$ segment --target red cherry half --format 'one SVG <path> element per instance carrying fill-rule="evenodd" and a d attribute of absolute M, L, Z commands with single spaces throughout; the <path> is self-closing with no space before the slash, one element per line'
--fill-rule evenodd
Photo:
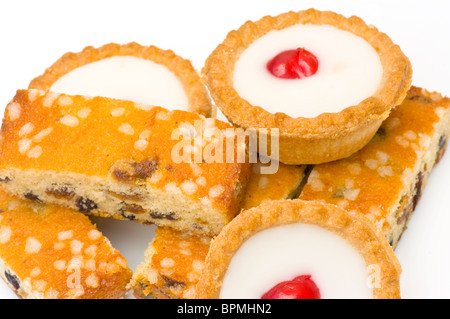
<path fill-rule="evenodd" d="M 276 285 L 268 291 L 261 296 L 261 299 L 320 299 L 320 293 L 319 289 L 309 275 L 301 275 L 289 281 L 284 281 Z"/>
<path fill-rule="evenodd" d="M 299 79 L 308 77 L 313 75 L 317 72 L 318 68 L 318 60 L 315 55 L 308 51 L 302 48 L 299 48 L 295 50 L 290 50 L 284 51 L 279 54 L 267 63 L 267 68 L 270 73 L 276 77 L 280 78 L 289 79 Z"/>

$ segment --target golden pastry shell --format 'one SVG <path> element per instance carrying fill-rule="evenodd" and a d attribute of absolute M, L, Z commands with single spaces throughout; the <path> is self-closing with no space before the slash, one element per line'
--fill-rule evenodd
<path fill-rule="evenodd" d="M 69 52 L 65 54 L 52 65 L 41 75 L 33 79 L 30 83 L 28 88 L 32 89 L 49 90 L 51 87 L 59 78 L 73 70 L 84 65 L 114 56 L 132 56 L 149 60 L 165 66 L 176 75 L 182 84 L 188 98 L 189 106 L 189 111 L 195 112 L 207 117 L 214 116 L 215 112 L 211 103 L 207 89 L 202 82 L 198 73 L 194 68 L 190 61 L 179 56 L 171 50 L 164 50 L 154 46 L 144 46 L 134 42 L 122 45 L 114 43 L 109 43 L 97 48 L 91 46 L 85 47 L 82 51 L 77 53 Z"/>
<path fill-rule="evenodd" d="M 206 260 L 204 269 L 198 283 L 195 288 L 195 298 L 204 299 L 212 299 L 219 298 L 223 278 L 233 256 L 242 244 L 252 235 L 270 227 L 295 223 L 301 223 L 317 225 L 326 229 L 346 239 L 361 255 L 365 259 L 366 265 L 379 265 L 380 274 L 379 288 L 373 288 L 373 296 L 377 299 L 400 299 L 399 283 L 401 270 L 401 266 L 392 249 L 385 238 L 364 215 L 350 214 L 337 206 L 316 201 L 307 201 L 296 199 L 291 200 L 267 201 L 256 207 L 244 211 L 223 228 L 217 237 L 212 242 Z"/>
<path fill-rule="evenodd" d="M 410 62 L 398 46 L 385 34 L 379 31 L 373 26 L 369 26 L 361 19 L 354 16 L 348 18 L 333 12 L 311 9 L 304 11 L 283 13 L 277 16 L 266 16 L 255 22 L 247 21 L 239 29 L 229 32 L 226 38 L 208 57 L 202 71 L 203 79 L 210 90 L 212 98 L 231 123 L 244 128 L 279 128 L 280 150 L 279 160 L 286 164 L 317 164 L 347 157 L 367 144 L 376 132 L 383 120 L 387 118 L 392 107 L 402 102 L 411 84 L 412 70 Z M 259 106 L 253 105 L 239 96 L 233 86 L 233 78 L 234 66 L 243 51 L 253 42 L 271 30 L 280 30 L 298 24 L 327 24 L 352 33 L 365 39 L 378 52 L 383 68 L 383 74 L 381 82 L 375 94 L 356 105 L 350 106 L 337 113 L 324 113 L 314 118 L 293 118 L 283 113 L 270 113 Z"/>

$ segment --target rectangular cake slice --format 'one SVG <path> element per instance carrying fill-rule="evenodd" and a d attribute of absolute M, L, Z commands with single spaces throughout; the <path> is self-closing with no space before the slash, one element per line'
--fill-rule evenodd
<path fill-rule="evenodd" d="M 449 133 L 450 99 L 417 87 L 412 87 L 403 103 L 395 108 L 370 143 L 361 150 L 348 158 L 333 162 L 317 165 L 312 170 L 299 198 L 306 200 L 321 200 L 325 202 L 335 204 L 347 210 L 361 213 L 370 218 L 385 235 L 391 245 L 395 248 L 410 216 L 414 210 L 419 200 L 431 170 L 441 157 L 446 147 Z"/>
<path fill-rule="evenodd" d="M 38 202 L 59 204 L 86 213 L 166 226 L 182 231 L 191 231 L 202 234 L 214 235 L 239 212 L 241 200 L 251 171 L 251 163 L 237 159 L 245 156 L 246 142 L 238 139 L 233 133 L 231 125 L 214 119 L 206 119 L 198 114 L 182 111 L 170 111 L 157 107 L 101 97 L 72 96 L 37 90 L 20 90 L 6 108 L 1 131 L 0 158 L 0 181 L 12 194 Z"/>
<path fill-rule="evenodd" d="M 156 298 L 160 299 L 191 298 L 191 289 L 198 281 L 209 247 L 211 236 L 200 236 L 187 232 L 180 232 L 164 227 L 156 228 L 155 237 L 149 246 L 145 254 L 145 260 L 139 265 L 134 274 L 129 288 L 134 290 L 134 294 L 138 299 Z M 307 166 L 289 166 L 280 163 L 277 171 L 272 174 L 260 174 L 260 167 L 265 164 L 256 163 L 253 168 L 242 206 L 244 210 L 258 205 L 265 200 L 286 199 L 296 197 L 300 191 L 303 184 L 304 177 L 308 170 Z"/>
<path fill-rule="evenodd" d="M 83 214 L 67 208 L 40 204 L 18 199 L 8 194 L 0 188 L 0 275 L 10 287 L 20 298 L 29 299 L 112 299 L 121 298 L 127 291 L 127 285 L 132 275 L 125 259 L 90 221 L 88 217 Z"/>

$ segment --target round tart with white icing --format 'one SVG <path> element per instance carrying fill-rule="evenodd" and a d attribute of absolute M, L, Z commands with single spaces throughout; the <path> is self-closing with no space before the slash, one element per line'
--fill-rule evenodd
<path fill-rule="evenodd" d="M 323 12 L 311 9 L 306 11 L 284 13 L 275 17 L 267 16 L 255 22 L 248 21 L 237 30 L 231 31 L 223 42 L 208 57 L 202 72 L 206 83 L 217 105 L 230 122 L 245 129 L 254 128 L 262 135 L 274 135 L 279 134 L 279 155 L 272 151 L 264 154 L 278 159 L 285 164 L 316 164 L 347 157 L 368 143 L 392 108 L 403 100 L 411 83 L 412 72 L 409 60 L 387 35 L 378 31 L 375 27 L 366 25 L 359 17 L 347 17 L 331 12 Z"/>
<path fill-rule="evenodd" d="M 74 95 L 99 96 L 131 101 L 143 104 L 161 106 L 167 109 L 178 109 L 195 112 L 208 117 L 212 115 L 212 108 L 206 88 L 201 82 L 199 75 L 192 66 L 191 62 L 177 55 L 172 50 L 163 50 L 153 46 L 142 46 L 136 43 L 122 45 L 111 43 L 98 48 L 88 47 L 78 53 L 67 53 L 46 70 L 44 74 L 32 80 L 29 86 L 30 89 L 39 89 Z"/>
<path fill-rule="evenodd" d="M 370 221 L 363 216 L 352 215 L 336 206 L 313 201 L 297 200 L 267 201 L 257 207 L 244 211 L 222 229 L 221 233 L 212 242 L 207 256 L 203 272 L 195 290 L 195 298 L 248 299 L 354 299 L 373 298 L 377 299 L 400 298 L 399 280 L 401 267 L 391 248 L 383 235 L 374 228 Z"/>

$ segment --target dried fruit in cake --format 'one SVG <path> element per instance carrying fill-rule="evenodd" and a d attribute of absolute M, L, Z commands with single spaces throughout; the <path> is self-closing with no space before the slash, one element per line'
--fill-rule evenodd
<path fill-rule="evenodd" d="M 190 61 L 179 56 L 170 50 L 164 50 L 154 46 L 143 46 L 135 42 L 121 45 L 112 43 L 96 48 L 89 46 L 77 53 L 66 53 L 42 74 L 31 81 L 29 89 L 47 90 L 74 95 L 101 96 L 132 101 L 138 103 L 161 106 L 170 109 L 178 109 L 196 112 L 208 117 L 214 115 L 215 111 L 211 103 L 205 86 L 201 83 L 199 75 L 192 65 Z"/>
<path fill-rule="evenodd" d="M 250 162 L 239 163 L 234 159 L 239 153 L 245 158 L 247 148 L 245 141 L 238 143 L 236 135 L 225 131 L 231 128 L 229 124 L 193 113 L 179 110 L 169 111 L 165 109 L 132 102 L 101 97 L 74 96 L 37 90 L 20 90 L 6 108 L 1 132 L 2 140 L 0 147 L 0 174 L 4 187 L 16 195 L 44 203 L 53 203 L 76 209 L 80 212 L 166 226 L 179 230 L 214 235 L 238 213 L 240 204 L 251 169 Z M 228 155 L 234 155 L 230 162 Z"/>
<path fill-rule="evenodd" d="M 69 209 L 51 205 L 44 205 L 26 200 L 20 200 L 8 194 L 2 189 L 0 195 L 0 275 L 19 298 L 29 299 L 114 299 L 123 297 L 127 290 L 127 285 L 132 275 L 125 259 L 90 221 L 85 215 Z"/>
<path fill-rule="evenodd" d="M 193 288 L 198 281 L 201 272 L 203 268 L 206 255 L 208 253 L 211 237 L 195 235 L 189 232 L 179 232 L 165 227 L 161 227 L 156 230 L 154 238 L 145 253 L 145 260 L 139 265 L 134 273 L 130 286 L 136 298 L 143 299 L 153 298 L 164 299 L 193 298 Z M 242 205 L 243 209 L 254 207 L 267 200 L 293 198 L 298 196 L 307 168 L 303 166 L 290 166 L 279 163 L 277 171 L 270 174 L 263 174 L 262 168 L 269 168 L 270 164 L 259 163 L 254 164 Z"/>
<path fill-rule="evenodd" d="M 430 173 L 445 151 L 449 134 L 450 108 L 450 100 L 435 92 L 431 92 L 417 87 L 412 87 L 402 104 L 393 109 L 388 119 L 384 121 L 377 133 L 368 145 L 348 158 L 333 162 L 316 165 L 312 170 L 299 198 L 306 200 L 318 200 L 337 205 L 347 210 L 362 213 L 374 223 L 387 238 L 391 245 L 395 248 L 405 228 L 408 220 L 417 205 Z"/>
<path fill-rule="evenodd" d="M 391 109 L 403 100 L 411 83 L 412 72 L 409 60 L 400 49 L 388 36 L 354 16 L 347 18 L 334 12 L 311 10 L 284 13 L 274 17 L 266 16 L 256 22 L 248 21 L 239 28 L 228 33 L 227 37 L 210 55 L 205 63 L 202 73 L 214 101 L 230 122 L 245 129 L 254 128 L 265 138 L 275 151 L 264 154 L 287 164 L 317 164 L 344 158 L 359 150 L 370 141 L 383 121 L 388 117 Z M 266 136 L 274 137 L 274 142 Z M 271 129 L 268 133 L 262 129 Z"/>
<path fill-rule="evenodd" d="M 399 282 L 401 267 L 386 239 L 364 215 L 350 214 L 337 206 L 318 202 L 294 199 L 290 200 L 267 201 L 256 207 L 244 211 L 223 228 L 220 234 L 212 241 L 201 276 L 194 290 L 194 298 L 249 299 L 258 299 L 278 284 L 306 274 L 311 277 L 319 292 L 314 292 L 313 285 L 308 288 L 312 295 L 324 299 L 400 298 Z"/>

